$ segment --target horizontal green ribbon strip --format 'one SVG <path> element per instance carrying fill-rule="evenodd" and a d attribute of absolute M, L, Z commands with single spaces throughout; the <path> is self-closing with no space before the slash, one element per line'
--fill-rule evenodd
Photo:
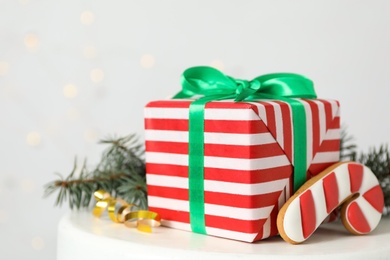
<path fill-rule="evenodd" d="M 188 173 L 189 185 L 190 223 L 193 232 L 206 234 L 205 226 L 204 197 L 204 109 L 207 102 L 217 100 L 234 99 L 234 101 L 251 101 L 261 99 L 277 99 L 289 103 L 292 108 L 294 153 L 293 161 L 294 167 L 294 191 L 298 189 L 306 180 L 306 170 L 307 166 L 306 157 L 306 116 L 303 104 L 292 98 L 305 98 L 309 99 L 316 98 L 313 83 L 310 79 L 298 74 L 288 73 L 278 73 L 262 75 L 250 81 L 237 79 L 225 75 L 221 72 L 211 67 L 200 66 L 190 68 L 184 71 L 181 78 L 182 90 L 172 98 L 176 99 L 191 98 L 199 95 L 203 96 L 190 104 L 189 113 L 189 149 L 188 153 L 189 159 Z"/>

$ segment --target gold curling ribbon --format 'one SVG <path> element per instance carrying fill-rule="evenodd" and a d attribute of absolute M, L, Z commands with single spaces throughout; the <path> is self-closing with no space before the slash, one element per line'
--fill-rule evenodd
<path fill-rule="evenodd" d="M 111 197 L 111 196 L 107 191 L 103 190 L 98 190 L 93 193 L 97 202 L 93 210 L 93 216 L 100 217 L 107 208 L 108 214 L 112 221 L 119 223 L 124 223 L 128 227 L 136 227 L 139 231 L 151 233 L 152 231 L 152 227 L 160 226 L 161 218 L 159 214 L 155 212 L 144 210 L 132 211 L 132 208 L 137 206 L 134 204 L 128 204 L 125 200 L 118 198 Z M 121 206 L 116 213 L 116 206 L 118 202 Z"/>

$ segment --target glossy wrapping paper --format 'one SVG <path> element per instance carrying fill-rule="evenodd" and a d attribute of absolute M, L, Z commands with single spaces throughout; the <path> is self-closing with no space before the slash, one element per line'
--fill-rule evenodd
<path fill-rule="evenodd" d="M 189 150 L 189 109 L 192 99 L 174 99 L 153 101 L 147 104 L 144 111 L 145 125 L 146 171 L 149 210 L 160 213 L 163 226 L 197 232 L 197 221 L 192 219 L 189 195 L 190 186 L 193 194 L 200 194 L 199 200 L 192 196 L 192 204 L 199 204 L 197 208 L 202 208 L 204 231 L 200 233 L 248 242 L 260 240 L 277 234 L 276 221 L 278 210 L 294 192 L 294 159 L 305 155 L 307 179 L 339 161 L 340 129 L 339 103 L 334 100 L 293 98 L 303 107 L 306 118 L 303 128 L 306 132 L 305 138 L 306 152 L 302 154 L 294 154 L 294 132 L 291 103 L 275 99 L 254 100 L 247 102 L 236 102 L 232 100 L 212 101 L 207 103 L 204 108 L 203 159 L 203 178 L 191 186 L 188 172 Z"/>

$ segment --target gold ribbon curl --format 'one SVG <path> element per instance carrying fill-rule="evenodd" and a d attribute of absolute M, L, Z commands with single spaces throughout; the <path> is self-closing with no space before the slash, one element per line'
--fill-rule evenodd
<path fill-rule="evenodd" d="M 151 233 L 152 231 L 152 227 L 160 226 L 161 222 L 161 218 L 159 214 L 155 212 L 144 210 L 132 211 L 132 208 L 137 206 L 134 204 L 129 204 L 124 200 L 119 198 L 115 198 L 110 195 L 107 191 L 103 190 L 98 190 L 94 192 L 94 196 L 97 202 L 92 212 L 95 217 L 100 217 L 106 209 L 111 220 L 117 223 L 124 223 L 125 226 L 130 227 L 136 227 L 139 231 Z M 122 206 L 116 211 L 117 202 L 118 202 Z"/>

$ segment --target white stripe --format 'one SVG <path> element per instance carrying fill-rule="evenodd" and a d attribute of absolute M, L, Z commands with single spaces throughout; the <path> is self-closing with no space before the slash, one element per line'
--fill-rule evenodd
<path fill-rule="evenodd" d="M 263 234 L 262 239 L 268 238 L 270 236 L 271 228 L 271 216 L 269 216 L 266 221 L 264 225 L 263 226 Z"/>
<path fill-rule="evenodd" d="M 328 100 L 326 101 L 330 102 L 332 109 L 332 118 L 334 118 L 340 116 L 340 109 L 339 105 L 338 105 L 336 100 Z"/>
<path fill-rule="evenodd" d="M 188 132 L 186 131 L 174 131 L 154 130 L 145 130 L 145 140 L 148 141 L 157 141 L 176 142 L 181 142 L 188 143 Z"/>
<path fill-rule="evenodd" d="M 311 164 L 317 164 L 321 163 L 334 162 L 339 161 L 340 155 L 339 151 L 336 151 L 332 152 L 318 152 L 315 156 Z"/>
<path fill-rule="evenodd" d="M 229 182 L 209 180 L 204 180 L 204 190 L 207 191 L 224 193 L 231 194 L 238 194 L 248 196 L 267 194 L 268 193 L 281 191 L 288 183 L 290 179 L 281 179 L 267 182 L 251 184 Z M 177 188 L 188 189 L 188 178 L 172 176 L 168 176 L 152 174 L 147 174 L 146 176 L 148 185 Z"/>
<path fill-rule="evenodd" d="M 285 188 L 286 198 L 286 202 L 291 196 L 290 183 L 288 183 Z"/>
<path fill-rule="evenodd" d="M 311 217 L 315 217 L 316 221 L 316 228 L 319 226 L 328 215 L 326 206 L 326 202 L 325 195 L 323 187 L 323 181 L 319 181 L 312 186 L 310 188 L 314 202 L 315 210 L 315 215 Z"/>
<path fill-rule="evenodd" d="M 310 106 L 309 103 L 306 102 L 302 100 L 300 100 L 304 105 L 305 110 L 306 114 L 306 144 L 307 148 L 306 161 L 306 169 L 308 169 L 314 156 L 313 153 L 313 130 L 314 132 L 313 126 L 312 111 Z"/>
<path fill-rule="evenodd" d="M 261 170 L 290 165 L 289 161 L 285 155 L 276 156 L 263 158 L 248 159 L 234 158 L 218 157 L 204 156 L 204 166 L 212 168 L 230 169 L 241 170 Z"/>
<path fill-rule="evenodd" d="M 238 183 L 207 180 L 204 181 L 204 187 L 205 191 L 209 191 L 225 193 L 233 194 L 248 195 L 246 196 L 253 195 L 259 195 L 266 194 L 274 192 L 278 192 L 282 190 L 288 183 L 289 179 L 283 179 L 277 180 L 267 182 L 251 184 Z"/>
<path fill-rule="evenodd" d="M 286 192 L 285 187 L 289 185 L 285 185 L 285 186 L 282 191 L 282 192 L 279 197 L 278 200 L 278 210 L 280 210 L 285 203 L 286 201 L 286 194 L 285 194 Z"/>
<path fill-rule="evenodd" d="M 167 187 L 177 188 L 188 189 L 188 178 L 183 177 L 171 176 L 152 174 L 147 173 L 146 176 L 148 186 L 149 185 Z"/>
<path fill-rule="evenodd" d="M 275 119 L 276 135 L 276 139 L 283 150 L 284 148 L 284 138 L 283 131 L 284 133 L 283 124 L 283 119 L 280 104 L 273 102 L 268 102 L 273 106 L 274 110 Z"/>
<path fill-rule="evenodd" d="M 288 237 L 292 240 L 297 242 L 301 242 L 305 240 L 303 234 L 302 221 L 300 207 L 300 200 L 298 199 L 294 199 L 288 207 L 285 213 L 285 215 L 283 221 L 283 227 L 284 231 Z"/>
<path fill-rule="evenodd" d="M 323 102 L 317 100 L 313 100 L 316 104 L 318 108 L 319 116 L 319 133 L 320 145 L 325 137 L 327 131 L 326 126 L 326 117 L 325 106 Z M 332 118 L 333 120 L 333 117 Z"/>
<path fill-rule="evenodd" d="M 257 233 L 246 233 L 228 230 L 215 228 L 206 226 L 206 233 L 209 235 L 227 238 L 237 240 L 249 242 L 253 242 L 255 238 L 257 235 Z"/>
<path fill-rule="evenodd" d="M 256 106 L 258 110 L 259 115 L 258 115 L 264 123 L 266 126 L 267 124 L 267 116 L 264 104 L 256 102 L 246 102 Z"/>
<path fill-rule="evenodd" d="M 209 227 L 206 227 L 206 233 L 213 236 L 222 237 L 231 239 L 244 241 L 249 242 L 253 242 L 253 241 L 257 235 L 257 233 L 244 233 L 240 232 L 221 229 Z M 178 229 L 189 231 L 191 231 L 191 225 L 187 223 L 178 222 L 170 220 L 162 220 L 161 222 L 163 226 Z"/>
<path fill-rule="evenodd" d="M 290 165 L 289 161 L 285 155 L 276 156 L 263 158 L 248 159 L 234 158 L 220 157 L 204 156 L 204 167 L 240 170 L 261 170 Z M 188 164 L 188 155 L 186 154 L 161 153 L 157 152 L 146 152 L 145 154 L 147 163 L 167 164 L 187 166 Z"/>
<path fill-rule="evenodd" d="M 344 163 L 346 164 L 341 164 L 341 165 L 334 169 L 335 177 L 336 177 L 339 194 L 339 195 L 338 199 L 339 203 L 343 201 L 349 196 L 351 195 L 351 191 L 350 187 L 351 187 L 348 167 L 348 163 Z"/>
<path fill-rule="evenodd" d="M 171 154 L 167 153 L 149 152 L 145 152 L 145 156 L 147 164 L 148 163 L 168 164 L 187 166 L 188 164 L 188 155 L 184 154 Z"/>
<path fill-rule="evenodd" d="M 166 220 L 162 219 L 161 222 L 162 225 L 168 227 L 182 230 L 191 231 L 191 225 L 188 223 L 179 222 L 170 220 Z"/>
<path fill-rule="evenodd" d="M 336 140 L 340 139 L 341 133 L 341 132 L 340 128 L 336 128 L 338 129 L 328 129 L 326 134 L 324 140 Z"/>
<path fill-rule="evenodd" d="M 363 177 L 361 187 L 359 191 L 361 195 L 365 193 L 369 190 L 373 188 L 375 186 L 379 184 L 378 180 L 372 172 L 367 166 L 363 166 L 364 168 Z"/>
<path fill-rule="evenodd" d="M 204 143 L 215 144 L 240 145 L 246 145 L 244 146 L 253 145 L 260 145 L 265 144 L 276 143 L 276 142 L 270 132 L 265 133 L 253 134 L 238 134 L 216 133 L 210 133 L 206 132 L 204 135 Z M 177 131 L 155 130 L 145 130 L 145 139 L 148 141 L 156 141 L 177 142 L 188 143 L 188 131 Z"/>
<path fill-rule="evenodd" d="M 259 208 L 242 208 L 226 206 L 204 203 L 205 209 L 205 214 L 210 215 L 219 216 L 237 219 L 246 220 L 256 220 L 263 219 L 267 218 L 270 214 L 274 206 L 265 207 Z"/>
<path fill-rule="evenodd" d="M 185 200 L 181 200 L 152 196 L 148 196 L 148 205 L 151 207 L 158 207 L 156 208 L 163 207 L 164 209 L 175 210 L 180 211 L 189 212 L 189 201 Z"/>
<path fill-rule="evenodd" d="M 275 140 L 271 134 L 271 133 L 267 132 L 266 133 L 252 134 L 236 134 L 214 133 L 205 133 L 204 138 L 206 144 L 210 143 L 211 144 L 220 144 L 247 145 L 259 145 L 275 143 Z"/>
<path fill-rule="evenodd" d="M 171 108 L 151 107 L 145 107 L 144 111 L 144 115 L 145 119 L 150 119 L 154 118 L 159 119 L 188 119 L 189 112 L 189 108 Z"/>
<path fill-rule="evenodd" d="M 242 208 L 226 206 L 204 203 L 205 214 L 210 215 L 231 218 L 243 220 L 258 220 L 267 218 L 272 210 L 273 206 L 258 208 Z M 148 205 L 152 207 L 161 207 L 163 204 L 165 209 L 181 211 L 185 212 L 189 212 L 189 201 L 158 197 L 152 196 L 148 196 Z"/>
<path fill-rule="evenodd" d="M 371 231 L 377 226 L 381 218 L 382 213 L 381 215 L 368 201 L 367 202 L 364 198 L 361 193 L 361 196 L 354 202 L 357 202 L 365 217 L 370 227 Z"/>
<path fill-rule="evenodd" d="M 204 115 L 206 120 L 233 120 L 246 121 L 259 120 L 258 116 L 252 109 L 244 108 L 231 109 L 227 108 L 220 109 L 212 108 L 208 108 L 204 110 Z M 144 115 L 146 119 L 187 119 L 188 121 L 189 115 L 189 108 L 178 108 L 146 107 L 144 110 Z"/>

